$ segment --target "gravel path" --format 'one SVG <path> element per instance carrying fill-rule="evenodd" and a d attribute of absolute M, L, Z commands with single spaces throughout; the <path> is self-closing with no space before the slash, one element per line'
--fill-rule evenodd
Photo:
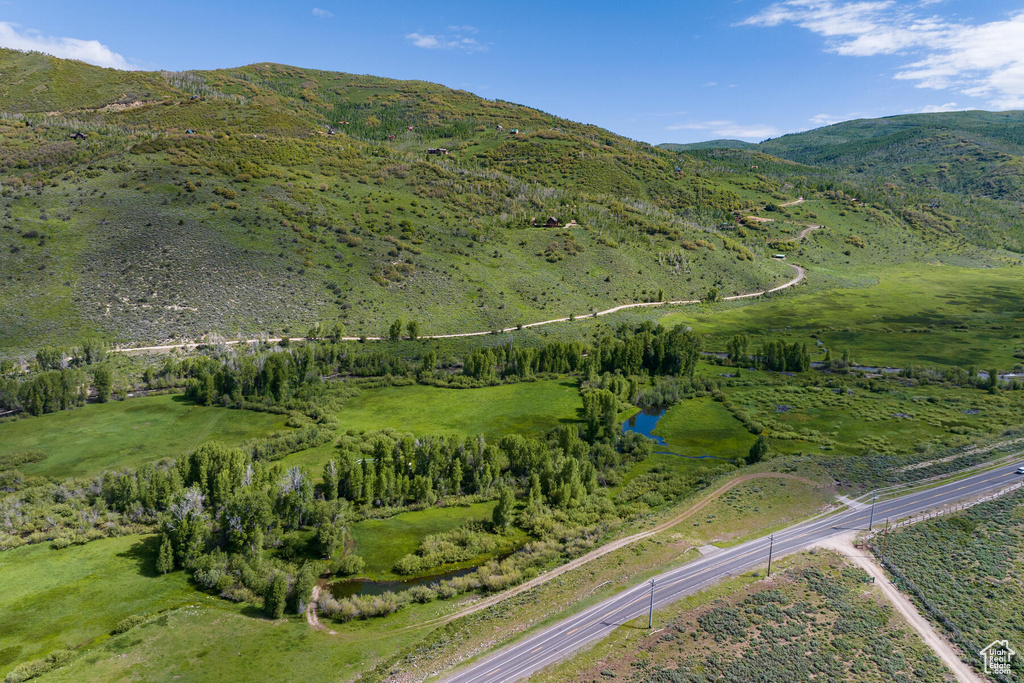
<path fill-rule="evenodd" d="M 812 225 L 802 230 L 796 239 L 801 240 L 807 235 L 812 232 L 821 228 L 821 225 Z"/>

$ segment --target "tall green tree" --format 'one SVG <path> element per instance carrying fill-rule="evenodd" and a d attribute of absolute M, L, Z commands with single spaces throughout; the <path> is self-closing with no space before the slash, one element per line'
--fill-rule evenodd
<path fill-rule="evenodd" d="M 156 566 L 157 571 L 161 574 L 167 574 L 174 570 L 174 557 L 173 548 L 169 537 L 163 533 Z"/>
<path fill-rule="evenodd" d="M 766 437 L 763 435 L 759 435 L 757 439 L 750 449 L 745 459 L 747 464 L 751 465 L 761 461 L 767 456 L 768 450 L 768 443 Z"/>
<path fill-rule="evenodd" d="M 323 490 L 324 498 L 329 501 L 335 500 L 338 496 L 339 484 L 339 473 L 338 468 L 333 458 L 325 464 L 323 472 Z"/>
<path fill-rule="evenodd" d="M 390 341 L 399 341 L 401 338 L 403 328 L 403 324 L 401 319 L 396 319 L 390 326 L 388 335 Z"/>
<path fill-rule="evenodd" d="M 515 497 L 511 488 L 506 485 L 502 485 L 499 494 L 498 503 L 494 509 L 492 516 L 492 521 L 496 529 L 504 529 L 510 526 L 512 522 L 515 501 Z"/>
<path fill-rule="evenodd" d="M 93 371 L 93 383 L 97 393 L 97 402 L 104 403 L 108 401 L 111 394 L 113 383 L 113 373 L 109 366 L 104 364 L 96 367 Z"/>
<path fill-rule="evenodd" d="M 288 585 L 285 575 L 281 572 L 276 572 L 269 583 L 264 596 L 264 611 L 270 618 L 279 619 L 283 617 L 287 604 Z"/>
<path fill-rule="evenodd" d="M 315 586 L 317 577 L 309 563 L 304 563 L 300 568 L 296 576 L 293 588 L 289 596 L 288 605 L 289 611 L 293 613 L 300 614 L 304 612 L 311 598 L 313 587 Z"/>

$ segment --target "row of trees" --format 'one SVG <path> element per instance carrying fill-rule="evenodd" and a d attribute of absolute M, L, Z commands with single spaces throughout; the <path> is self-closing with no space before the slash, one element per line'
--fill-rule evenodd
<path fill-rule="evenodd" d="M 576 341 L 568 342 L 551 342 L 537 349 L 500 346 L 475 352 L 466 359 L 463 370 L 464 374 L 482 380 L 505 378 L 528 379 L 539 373 L 577 373 L 587 376 L 597 375 L 608 372 L 627 376 L 645 373 L 652 375 L 692 375 L 701 351 L 701 339 L 690 330 L 680 326 L 671 329 L 649 323 L 645 323 L 634 329 L 622 325 L 614 336 L 605 337 L 592 347 Z"/>
<path fill-rule="evenodd" d="M 809 370 L 811 366 L 810 354 L 806 343 L 796 342 L 789 343 L 779 340 L 767 340 L 763 342 L 757 352 L 751 356 L 748 352 L 750 345 L 750 340 L 747 334 L 737 334 L 732 337 L 727 344 L 727 358 L 733 364 L 739 366 L 752 366 L 767 370 L 776 371 L 803 372 Z"/>
<path fill-rule="evenodd" d="M 201 404 L 226 403 L 240 404 L 243 399 L 262 399 L 280 403 L 296 398 L 307 399 L 317 394 L 324 378 L 337 375 L 414 377 L 424 382 L 453 384 L 452 372 L 438 373 L 439 367 L 458 370 L 458 358 L 440 362 L 435 351 L 425 351 L 420 363 L 411 362 L 388 350 L 367 350 L 356 342 L 325 342 L 286 347 L 278 351 L 233 354 L 218 360 L 210 357 L 189 358 L 178 361 L 168 360 L 159 371 L 147 371 L 145 378 L 152 387 L 187 383 L 189 397 Z M 539 347 L 500 345 L 472 352 L 461 361 L 461 376 L 477 385 L 509 381 L 530 380 L 541 374 L 579 374 L 590 377 L 602 373 L 668 375 L 691 375 L 699 357 L 702 340 L 689 330 L 681 327 L 670 329 L 647 323 L 633 329 L 624 326 L 592 347 L 579 342 L 551 342 Z"/>
<path fill-rule="evenodd" d="M 701 339 L 683 326 L 670 329 L 647 322 L 635 328 L 623 326 L 594 345 L 554 341 L 535 348 L 502 344 L 472 352 L 460 360 L 454 357 L 440 362 L 436 352 L 428 349 L 417 364 L 390 350 L 368 349 L 357 343 L 325 340 L 277 349 L 259 349 L 255 346 L 223 350 L 216 356 L 198 356 L 181 359 L 167 358 L 160 368 L 147 368 L 142 377 L 149 390 L 185 386 L 187 397 L 201 405 L 285 404 L 294 399 L 308 401 L 324 392 L 324 378 L 342 375 L 362 377 L 410 377 L 424 382 L 472 386 L 509 381 L 530 380 L 540 374 L 579 374 L 590 378 L 605 373 L 691 376 L 700 354 Z M 109 364 L 95 364 L 105 353 L 105 346 L 85 344 L 78 352 L 86 365 L 69 364 L 64 349 L 40 349 L 37 367 L 68 367 L 0 377 L 0 410 L 26 410 L 34 415 L 81 406 L 93 391 L 100 402 L 110 398 L 114 378 Z M 406 325 L 410 336 L 416 337 L 418 326 L 413 321 Z M 392 332 L 401 333 L 401 321 L 396 321 Z"/>

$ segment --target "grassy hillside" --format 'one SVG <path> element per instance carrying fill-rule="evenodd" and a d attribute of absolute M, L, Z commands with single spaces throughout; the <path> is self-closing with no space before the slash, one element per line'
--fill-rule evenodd
<path fill-rule="evenodd" d="M 783 282 L 792 271 L 759 255 L 729 251 L 712 227 L 743 202 L 727 190 L 676 172 L 672 156 L 603 131 L 507 103 L 488 101 L 437 85 L 313 71 L 267 64 L 207 73 L 127 74 L 41 56 L 2 51 L 0 65 L 7 87 L 0 94 L 0 175 L 3 195 L 0 264 L 11 296 L 1 305 L 5 324 L 0 345 L 19 348 L 97 330 L 119 340 L 153 340 L 199 334 L 299 330 L 317 320 L 342 321 L 352 333 L 378 334 L 391 318 L 415 309 L 426 333 L 508 325 L 590 307 L 664 296 L 697 297 L 714 285 L 728 294 Z M 568 227 L 539 227 L 552 215 Z M 451 155 L 427 155 L 433 146 L 446 146 Z M 685 255 L 681 240 L 697 246 Z"/>
<path fill-rule="evenodd" d="M 0 50 L 0 271 L 7 294 L 0 303 L 0 348 L 10 352 L 97 334 L 116 341 L 148 342 L 206 334 L 304 333 L 313 322 L 341 323 L 350 334 L 381 334 L 392 319 L 415 313 L 424 334 L 491 329 L 634 301 L 700 298 L 713 287 L 725 296 L 777 285 L 791 278 L 792 269 L 770 258 L 784 234 L 743 230 L 738 221 L 753 210 L 824 191 L 856 191 L 856 185 L 836 183 L 832 172 L 741 150 L 677 154 L 507 102 L 486 100 L 445 86 L 263 64 L 209 72 L 124 73 L 39 55 Z M 921 229 L 899 240 L 913 244 L 909 258 L 946 248 L 956 233 Z M 891 234 L 910 223 L 896 208 L 880 205 L 871 219 Z"/>

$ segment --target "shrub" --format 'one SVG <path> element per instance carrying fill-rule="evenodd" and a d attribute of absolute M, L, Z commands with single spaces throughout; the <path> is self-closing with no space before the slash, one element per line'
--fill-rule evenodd
<path fill-rule="evenodd" d="M 111 632 L 111 635 L 117 635 L 122 634 L 145 622 L 147 616 L 135 614 L 137 615 L 131 615 L 118 622 L 118 623 Z"/>
<path fill-rule="evenodd" d="M 359 555 L 349 554 L 340 558 L 336 570 L 336 574 L 347 576 L 357 574 L 363 570 L 365 566 L 365 561 Z"/>
<path fill-rule="evenodd" d="M 6 470 L 13 469 L 23 464 L 40 462 L 48 457 L 45 452 L 38 450 L 30 450 L 22 452 L 0 455 L 0 470 Z"/>
<path fill-rule="evenodd" d="M 23 663 L 13 669 L 4 679 L 4 683 L 21 683 L 40 676 L 69 662 L 75 657 L 76 653 L 72 650 L 58 650 L 49 654 L 46 658 Z"/>
<path fill-rule="evenodd" d="M 415 586 L 409 590 L 408 593 L 409 598 L 414 602 L 423 604 L 432 601 L 438 597 L 438 591 L 426 586 Z"/>

